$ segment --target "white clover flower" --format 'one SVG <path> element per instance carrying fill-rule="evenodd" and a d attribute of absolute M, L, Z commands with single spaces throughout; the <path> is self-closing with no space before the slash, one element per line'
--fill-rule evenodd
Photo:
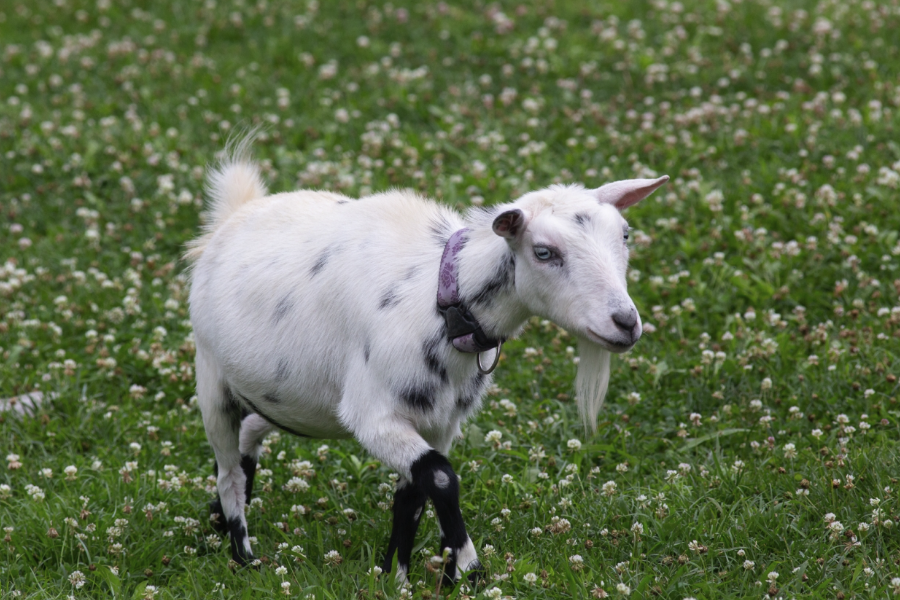
<path fill-rule="evenodd" d="M 81 589 L 84 585 L 86 581 L 85 575 L 80 571 L 76 570 L 70 574 L 68 579 L 71 585 L 77 589 Z"/>
<path fill-rule="evenodd" d="M 614 496 L 617 492 L 617 484 L 613 481 L 608 481 L 602 485 L 602 493 L 607 496 Z"/>
<path fill-rule="evenodd" d="M 502 432 L 495 430 L 490 430 L 486 435 L 484 439 L 486 443 L 495 444 L 493 445 L 499 444 L 502 438 Z"/>
<path fill-rule="evenodd" d="M 755 566 L 755 562 L 750 560 L 745 560 L 743 563 L 743 568 L 746 570 L 752 570 Z"/>
<path fill-rule="evenodd" d="M 283 487 L 284 490 L 289 492 L 294 493 L 304 492 L 308 490 L 310 486 L 305 480 L 299 477 L 292 477 Z"/>
<path fill-rule="evenodd" d="M 795 445 L 793 443 L 785 444 L 783 448 L 785 457 L 787 459 L 792 459 L 796 457 L 798 453 L 797 453 Z"/>
<path fill-rule="evenodd" d="M 532 572 L 529 572 L 523 576 L 524 581 L 530 585 L 534 585 L 538 578 L 536 574 Z"/>
<path fill-rule="evenodd" d="M 575 439 L 570 439 L 567 443 L 567 447 L 571 450 L 576 452 L 581 449 L 582 444 L 579 440 Z"/>
<path fill-rule="evenodd" d="M 627 596 L 631 594 L 631 588 L 627 584 L 623 583 L 617 583 L 616 588 L 617 592 L 624 596 Z"/>

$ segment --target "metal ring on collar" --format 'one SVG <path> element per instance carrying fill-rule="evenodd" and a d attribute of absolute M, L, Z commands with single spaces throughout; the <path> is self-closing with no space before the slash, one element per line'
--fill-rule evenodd
<path fill-rule="evenodd" d="M 487 370 L 482 364 L 481 359 L 482 353 L 477 353 L 477 363 L 478 369 L 480 373 L 486 375 L 492 373 L 495 369 L 499 362 L 500 355 L 502 347 L 502 341 L 496 348 L 495 356 L 493 362 Z"/>

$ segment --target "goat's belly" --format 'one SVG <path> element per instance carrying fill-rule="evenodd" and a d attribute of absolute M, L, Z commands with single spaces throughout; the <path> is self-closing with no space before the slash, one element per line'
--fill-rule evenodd
<path fill-rule="evenodd" d="M 336 409 L 338 403 L 335 399 L 319 396 L 314 398 L 301 396 L 288 392 L 268 392 L 262 393 L 251 391 L 258 386 L 248 385 L 232 385 L 233 392 L 247 408 L 283 430 L 304 437 L 331 439 L 347 438 L 352 436 L 337 418 Z"/>

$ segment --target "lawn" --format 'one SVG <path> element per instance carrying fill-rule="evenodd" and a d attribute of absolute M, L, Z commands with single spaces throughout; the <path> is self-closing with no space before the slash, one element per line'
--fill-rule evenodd
<path fill-rule="evenodd" d="M 900 594 L 900 407 L 897 402 L 900 370 L 900 5 L 895 1 L 824 0 L 440 2 L 173 0 L 7 1 L 0 12 L 0 399 L 38 390 L 54 398 L 29 415 L 0 412 L 0 597 L 7 598 L 439 598 L 881 598 Z M 181 255 L 202 222 L 204 172 L 234 130 L 265 125 L 254 151 L 274 192 L 310 186 L 359 196 L 393 187 L 412 188 L 459 209 L 502 202 L 555 182 L 582 182 L 592 187 L 617 179 L 671 175 L 670 184 L 625 214 L 633 228 L 629 290 L 645 323 L 644 336 L 632 352 L 614 359 L 610 388 L 596 434 L 584 433 L 574 402 L 575 338 L 551 323 L 533 318 L 519 340 L 507 344 L 483 411 L 465 427 L 449 458 L 461 477 L 463 515 L 487 571 L 478 586 L 441 587 L 432 562 L 441 538 L 433 517 L 422 521 L 408 585 L 376 570 L 389 537 L 394 475 L 349 441 L 301 440 L 282 433 L 267 438 L 248 518 L 259 567 L 230 570 L 228 544 L 209 523 L 213 460 L 194 397 L 193 340 L 186 306 L 190 282 Z"/>

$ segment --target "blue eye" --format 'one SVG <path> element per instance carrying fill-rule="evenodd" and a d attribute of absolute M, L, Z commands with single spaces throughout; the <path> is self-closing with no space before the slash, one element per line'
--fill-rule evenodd
<path fill-rule="evenodd" d="M 537 259 L 543 261 L 549 260 L 552 256 L 552 252 L 548 248 L 540 246 L 534 246 L 534 253 Z"/>

